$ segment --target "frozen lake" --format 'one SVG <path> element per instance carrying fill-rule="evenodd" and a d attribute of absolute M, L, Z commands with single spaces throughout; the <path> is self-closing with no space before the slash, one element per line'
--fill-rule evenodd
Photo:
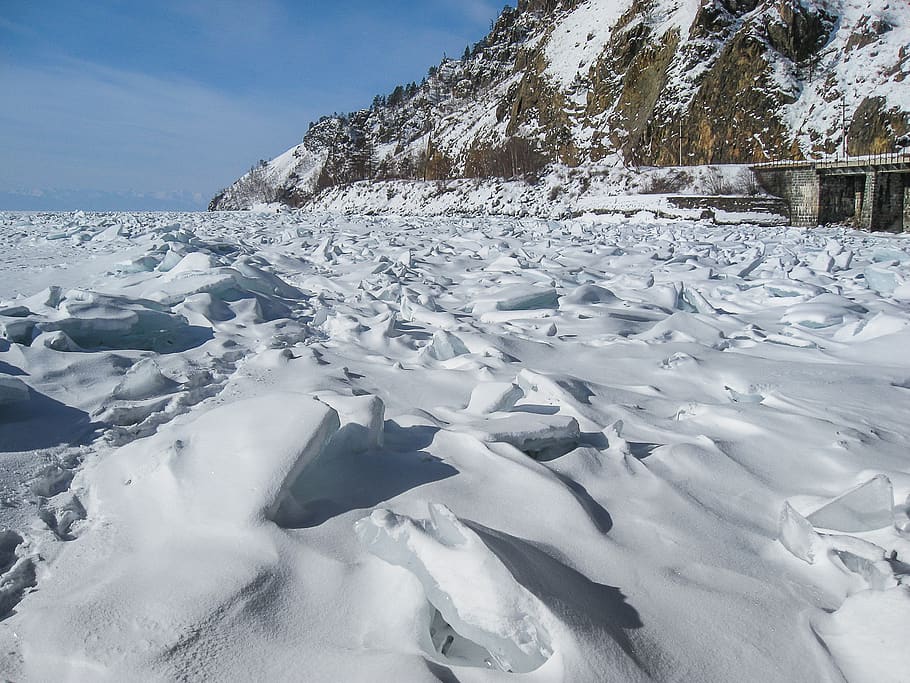
<path fill-rule="evenodd" d="M 564 221 L 494 218 L 391 218 L 293 214 L 0 214 L 0 674 L 13 680 L 290 679 L 356 681 L 635 681 L 901 681 L 909 669 L 910 593 L 910 237 L 831 229 L 716 225 L 697 221 L 601 216 Z"/>

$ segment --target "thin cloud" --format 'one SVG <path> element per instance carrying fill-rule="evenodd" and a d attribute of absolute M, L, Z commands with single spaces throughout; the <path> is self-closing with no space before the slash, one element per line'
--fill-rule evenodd
<path fill-rule="evenodd" d="M 254 4 L 244 0 L 192 0 L 172 3 L 172 11 L 177 15 L 182 15 L 199 27 L 208 42 L 224 47 L 267 43 L 283 30 L 288 18 L 286 9 L 276 0 L 258 0 Z"/>
<path fill-rule="evenodd" d="M 464 17 L 473 22 L 484 24 L 496 18 L 503 6 L 493 2 L 488 2 L 484 0 L 445 0 L 446 5 L 460 12 Z"/>
<path fill-rule="evenodd" d="M 0 28 L 5 30 L 29 37 L 35 37 L 39 35 L 36 31 L 20 24 L 0 16 Z"/>
<path fill-rule="evenodd" d="M 218 189 L 218 183 L 226 184 L 262 155 L 276 154 L 297 141 L 305 115 L 274 104 L 239 99 L 189 81 L 169 80 L 73 61 L 63 66 L 45 68 L 10 66 L 0 72 L 0 86 L 5 94 L 0 106 L 0 146 L 9 152 L 0 172 L 0 186 L 8 188 L 52 185 L 83 188 L 170 190 L 176 188 L 208 193 Z"/>

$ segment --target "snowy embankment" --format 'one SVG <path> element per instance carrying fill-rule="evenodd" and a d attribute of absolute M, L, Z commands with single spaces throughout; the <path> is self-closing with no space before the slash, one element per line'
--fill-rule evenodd
<path fill-rule="evenodd" d="M 321 213 L 340 213 L 352 215 L 441 216 L 502 216 L 562 219 L 581 216 L 587 213 L 631 215 L 641 210 L 666 218 L 698 218 L 705 214 L 718 223 L 730 222 L 733 218 L 722 209 L 726 204 L 740 205 L 737 214 L 751 213 L 750 220 L 763 224 L 779 225 L 787 222 L 782 201 L 761 193 L 757 181 L 747 165 L 728 165 L 628 169 L 615 157 L 610 163 L 585 165 L 576 169 L 555 165 L 538 178 L 512 179 L 467 178 L 438 181 L 394 180 L 357 182 L 324 190 L 305 205 L 305 210 Z M 697 209 L 681 207 L 679 199 L 703 198 L 705 207 Z M 260 205 L 253 208 L 274 210 L 278 205 Z"/>
<path fill-rule="evenodd" d="M 909 668 L 910 448 L 910 238 L 831 229 L 811 231 L 618 216 L 571 220 L 371 218 L 254 214 L 0 215 L 0 496 L 0 673 L 13 680 L 492 680 L 565 681 L 700 680 L 901 681 Z"/>

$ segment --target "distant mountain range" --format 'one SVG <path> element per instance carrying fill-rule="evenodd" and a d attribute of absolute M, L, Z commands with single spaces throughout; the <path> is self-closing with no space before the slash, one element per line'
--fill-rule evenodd
<path fill-rule="evenodd" d="M 890 151 L 910 141 L 910 16 L 906 0 L 522 0 L 516 8 L 506 8 L 488 35 L 467 49 L 460 60 L 444 59 L 422 82 L 400 86 L 388 95 L 377 97 L 369 109 L 325 117 L 310 126 L 301 143 L 272 160 L 259 164 L 211 200 L 210 209 L 244 209 L 260 202 L 304 206 L 323 191 L 363 180 L 511 177 L 539 173 L 554 164 L 580 169 L 621 164 L 630 167 L 736 163 L 837 154 L 845 147 L 852 155 Z"/>
<path fill-rule="evenodd" d="M 34 190 L 0 191 L 0 210 L 23 211 L 72 211 L 76 210 L 93 211 L 197 211 L 205 208 L 205 199 L 199 193 L 181 192 L 151 192 L 51 189 L 38 189 Z"/>

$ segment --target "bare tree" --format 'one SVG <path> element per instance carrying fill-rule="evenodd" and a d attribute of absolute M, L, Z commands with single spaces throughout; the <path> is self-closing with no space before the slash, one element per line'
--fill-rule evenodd
<path fill-rule="evenodd" d="M 237 203 L 247 205 L 259 202 L 270 203 L 277 200 L 278 192 L 276 187 L 269 182 L 267 170 L 267 162 L 261 160 L 259 163 L 251 167 L 248 173 L 238 180 L 231 192 Z"/>

